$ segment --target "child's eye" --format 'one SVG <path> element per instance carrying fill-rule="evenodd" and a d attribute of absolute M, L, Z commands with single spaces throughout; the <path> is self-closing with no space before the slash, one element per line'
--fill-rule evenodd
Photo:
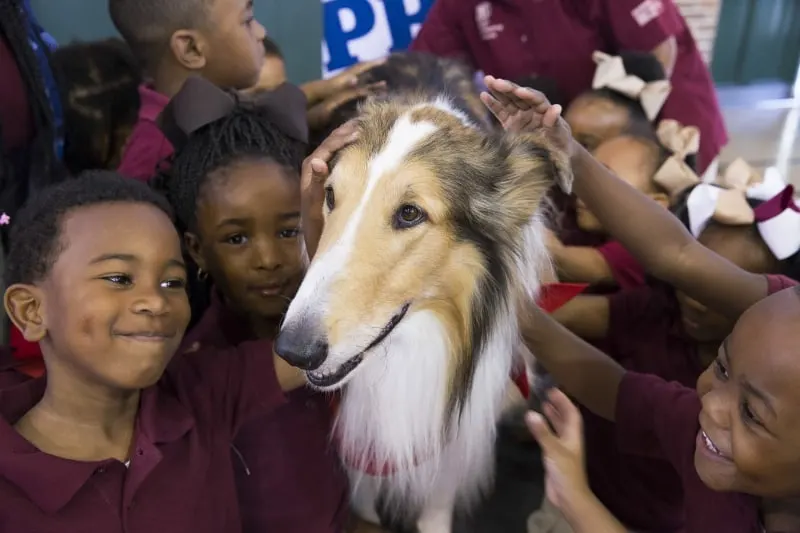
<path fill-rule="evenodd" d="M 292 229 L 289 229 L 281 230 L 279 234 L 280 238 L 285 239 L 290 239 L 298 237 L 301 234 L 300 229 L 296 228 Z"/>
<path fill-rule="evenodd" d="M 754 423 L 758 425 L 763 426 L 757 415 L 755 413 L 750 406 L 749 402 L 744 398 L 740 403 L 740 412 L 742 417 L 746 423 Z"/>
<path fill-rule="evenodd" d="M 101 278 L 115 285 L 124 286 L 128 286 L 132 284 L 132 279 L 130 276 L 123 274 L 114 274 L 105 276 Z"/>
<path fill-rule="evenodd" d="M 725 381 L 729 378 L 727 369 L 718 357 L 714 362 L 714 372 L 717 378 L 723 381 Z"/>
<path fill-rule="evenodd" d="M 247 237 L 242 234 L 235 234 L 229 236 L 225 239 L 225 243 L 233 245 L 238 246 L 245 244 L 247 241 Z"/>
<path fill-rule="evenodd" d="M 161 287 L 168 289 L 184 289 L 186 286 L 186 280 L 179 278 L 175 278 L 177 279 L 172 279 L 161 282 Z"/>

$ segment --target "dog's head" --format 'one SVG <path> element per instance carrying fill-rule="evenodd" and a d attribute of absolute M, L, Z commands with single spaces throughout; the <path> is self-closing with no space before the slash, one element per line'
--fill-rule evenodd
<path fill-rule="evenodd" d="M 339 153 L 326 184 L 325 229 L 306 277 L 288 311 L 275 347 L 278 354 L 306 371 L 311 384 L 325 390 L 343 386 L 369 358 L 402 357 L 387 350 L 396 335 L 415 335 L 414 314 L 433 313 L 446 333 L 455 381 L 468 379 L 468 369 L 460 379 L 458 368 L 470 369 L 471 355 L 483 345 L 494 315 L 509 296 L 509 286 L 520 283 L 516 269 L 525 248 L 523 232 L 535 215 L 547 190 L 556 181 L 568 182 L 571 178 L 567 155 L 551 148 L 542 136 L 492 136 L 443 99 L 412 99 L 368 103 L 361 116 L 359 141 Z"/>

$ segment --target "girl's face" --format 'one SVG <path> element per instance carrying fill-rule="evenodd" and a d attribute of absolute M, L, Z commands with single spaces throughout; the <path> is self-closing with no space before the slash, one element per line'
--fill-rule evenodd
<path fill-rule="evenodd" d="M 655 173 L 658 159 L 658 146 L 651 145 L 646 141 L 625 135 L 620 135 L 604 142 L 597 147 L 593 155 L 601 163 L 634 188 L 653 199 L 664 207 L 668 207 L 669 199 L 667 195 L 658 191 L 652 179 Z M 593 233 L 604 233 L 604 229 L 599 221 L 579 198 L 576 203 L 577 224 L 581 230 Z"/>
<path fill-rule="evenodd" d="M 304 250 L 300 227 L 300 191 L 299 178 L 295 172 L 266 159 L 250 159 L 237 162 L 215 173 L 201 193 L 197 213 L 197 234 L 187 234 L 187 245 L 198 266 L 209 274 L 223 294 L 236 310 L 254 318 L 271 319 L 281 318 L 298 287 L 304 272 Z"/>
<path fill-rule="evenodd" d="M 779 264 L 754 227 L 726 226 L 712 223 L 703 232 L 697 240 L 702 244 L 719 255 L 727 259 L 744 270 L 754 273 L 773 273 L 779 271 Z M 734 325 L 732 321 L 723 315 L 709 309 L 679 291 L 676 296 L 679 304 L 683 326 L 688 336 L 698 342 L 720 342 L 727 337 Z"/>
<path fill-rule="evenodd" d="M 574 138 L 589 151 L 595 150 L 600 144 L 625 132 L 629 126 L 630 119 L 628 110 L 612 101 L 587 94 L 579 97 L 569 106 L 564 116 L 571 129 Z"/>
<path fill-rule="evenodd" d="M 702 481 L 713 490 L 742 492 L 767 497 L 795 496 L 800 494 L 800 361 L 798 349 L 800 345 L 800 293 L 791 288 L 776 294 L 758 303 L 741 316 L 732 333 L 722 344 L 716 361 L 698 379 L 697 390 L 703 404 L 699 419 L 701 428 L 696 441 L 695 466 Z"/>

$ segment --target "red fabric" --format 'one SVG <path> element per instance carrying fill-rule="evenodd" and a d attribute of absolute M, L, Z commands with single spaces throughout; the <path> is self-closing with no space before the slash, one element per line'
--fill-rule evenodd
<path fill-rule="evenodd" d="M 626 290 L 644 285 L 645 281 L 645 271 L 639 262 L 617 241 L 610 241 L 596 248 L 606 261 L 618 286 L 622 290 Z"/>
<path fill-rule="evenodd" d="M 431 8 L 421 30 L 410 48 L 445 56 L 461 57 L 488 74 L 511 79 L 534 75 L 555 79 L 567 103 L 590 88 L 595 66 L 592 60 L 592 51 L 599 50 L 614 54 L 624 50 L 650 51 L 670 37 L 676 37 L 678 54 L 672 79 L 673 90 L 662 111 L 662 118 L 674 118 L 684 124 L 697 126 L 701 132 L 701 145 L 698 161 L 701 173 L 727 142 L 727 135 L 711 77 L 689 29 L 672 0 L 437 0 Z M 643 25 L 638 24 L 633 12 L 645 2 L 658 4 L 659 15 Z"/>
<path fill-rule="evenodd" d="M 138 120 L 127 142 L 118 170 L 121 175 L 143 181 L 147 181 L 153 178 L 168 163 L 167 159 L 174 153 L 174 148 L 161 131 L 156 122 L 157 118 L 169 102 L 169 97 L 157 92 L 144 83 L 139 89 L 141 105 Z"/>
<path fill-rule="evenodd" d="M 22 334 L 14 324 L 11 324 L 10 330 L 9 343 L 14 359 L 21 361 L 14 368 L 18 371 L 31 377 L 41 377 L 44 373 L 44 367 L 41 350 L 38 343 L 33 343 L 25 340 Z"/>

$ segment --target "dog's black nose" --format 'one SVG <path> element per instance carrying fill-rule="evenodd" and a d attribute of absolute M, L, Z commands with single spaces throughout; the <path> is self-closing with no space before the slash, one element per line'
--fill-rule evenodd
<path fill-rule="evenodd" d="M 307 328 L 301 327 L 283 327 L 275 341 L 274 348 L 276 354 L 293 366 L 309 371 L 314 370 L 323 364 L 328 354 L 328 344 L 326 339 L 321 335 Z"/>

